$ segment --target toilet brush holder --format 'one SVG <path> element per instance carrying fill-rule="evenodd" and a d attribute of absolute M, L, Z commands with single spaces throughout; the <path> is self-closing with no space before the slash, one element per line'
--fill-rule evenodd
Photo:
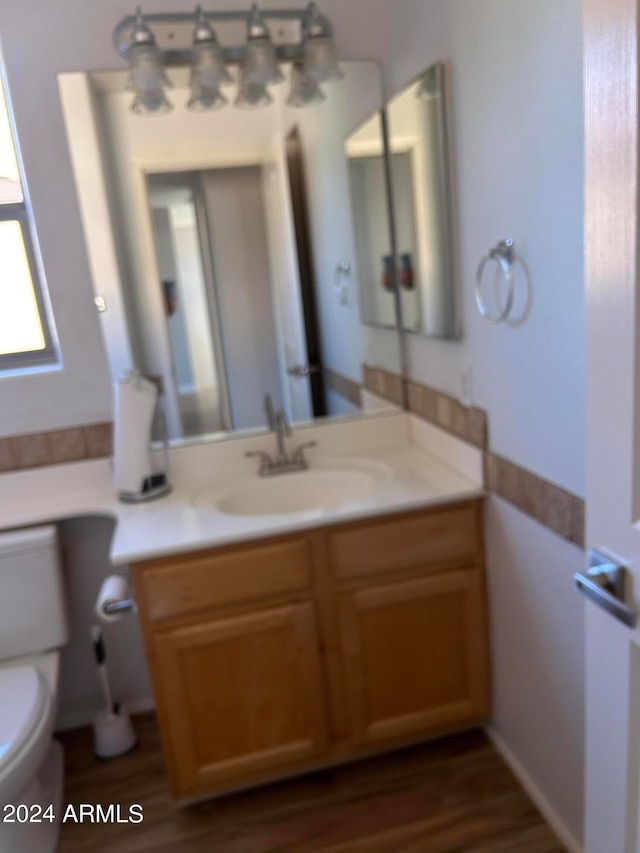
<path fill-rule="evenodd" d="M 109 759 L 119 757 L 133 750 L 137 745 L 138 741 L 129 715 L 120 704 L 113 702 L 106 666 L 106 651 L 100 627 L 94 625 L 91 629 L 92 642 L 105 704 L 104 710 L 96 714 L 93 721 L 94 747 L 95 755 L 101 759 Z"/>
<path fill-rule="evenodd" d="M 94 749 L 95 755 L 101 759 L 111 759 L 124 755 L 132 750 L 137 746 L 138 742 L 129 714 L 117 706 L 113 711 L 102 711 L 95 716 L 93 721 Z"/>

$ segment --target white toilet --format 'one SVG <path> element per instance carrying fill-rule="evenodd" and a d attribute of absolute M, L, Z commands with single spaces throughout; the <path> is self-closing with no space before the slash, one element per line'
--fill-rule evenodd
<path fill-rule="evenodd" d="M 0 853 L 53 853 L 59 832 L 63 790 L 63 758 L 61 746 L 52 739 L 56 708 L 60 649 L 69 637 L 61 567 L 55 526 L 46 526 L 0 534 L 0 810 Z M 34 821 L 51 805 L 49 816 L 55 815 L 55 820 Z"/>

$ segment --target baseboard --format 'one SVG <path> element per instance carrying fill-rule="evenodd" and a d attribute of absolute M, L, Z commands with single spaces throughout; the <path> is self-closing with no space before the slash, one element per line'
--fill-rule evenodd
<path fill-rule="evenodd" d="M 494 746 L 511 770 L 552 829 L 570 853 L 583 853 L 583 849 L 528 773 L 510 748 L 492 726 L 486 726 L 485 731 Z"/>

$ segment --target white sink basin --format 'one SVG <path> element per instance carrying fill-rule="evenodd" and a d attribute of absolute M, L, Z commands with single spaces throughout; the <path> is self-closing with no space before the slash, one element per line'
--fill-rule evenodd
<path fill-rule="evenodd" d="M 210 487 L 195 495 L 192 501 L 195 506 L 210 506 L 225 514 L 247 516 L 296 513 L 339 506 L 366 497 L 391 476 L 386 466 L 370 461 L 350 460 L 345 462 L 315 464 L 309 470 L 246 480 L 225 490 Z"/>

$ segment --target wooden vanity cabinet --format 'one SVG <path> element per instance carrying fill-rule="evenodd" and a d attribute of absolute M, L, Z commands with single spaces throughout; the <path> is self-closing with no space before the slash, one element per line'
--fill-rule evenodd
<path fill-rule="evenodd" d="M 481 500 L 288 535 L 284 537 L 136 564 L 132 571 L 173 795 L 182 800 L 299 772 L 483 722 L 489 715 L 489 673 Z"/>
<path fill-rule="evenodd" d="M 355 743 L 372 744 L 416 735 L 478 718 L 486 711 L 486 644 L 480 640 L 484 631 L 484 597 L 479 572 L 461 571 L 365 588 L 341 596 L 339 602 L 346 682 Z"/>

